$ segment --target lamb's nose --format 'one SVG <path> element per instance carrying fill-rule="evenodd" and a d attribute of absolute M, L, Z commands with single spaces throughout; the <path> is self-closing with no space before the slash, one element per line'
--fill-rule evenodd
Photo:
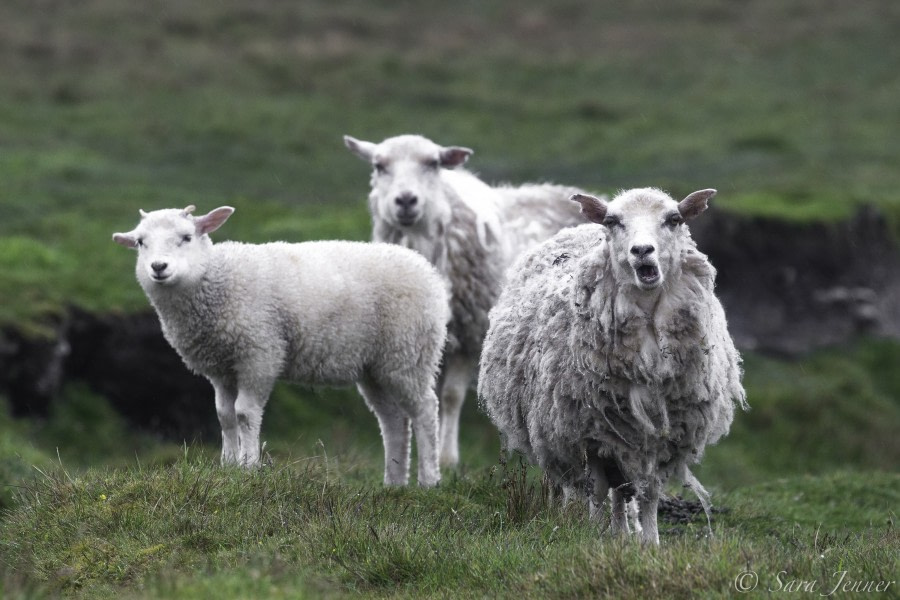
<path fill-rule="evenodd" d="M 151 268 L 157 273 L 163 272 L 167 268 L 168 264 L 164 262 L 156 261 L 151 264 Z"/>
<path fill-rule="evenodd" d="M 642 258 L 650 254 L 654 251 L 654 247 L 651 245 L 635 245 L 631 247 L 630 252 L 637 257 Z"/>
<path fill-rule="evenodd" d="M 418 200 L 417 196 L 409 192 L 404 192 L 396 197 L 395 200 L 396 204 L 402 208 L 410 208 L 416 205 Z"/>

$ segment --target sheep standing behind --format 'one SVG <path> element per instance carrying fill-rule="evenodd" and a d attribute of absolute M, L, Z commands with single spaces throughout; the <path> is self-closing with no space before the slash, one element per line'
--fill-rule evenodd
<path fill-rule="evenodd" d="M 259 463 L 259 435 L 264 407 L 278 378 L 305 383 L 334 385 L 355 384 L 380 422 L 385 451 L 385 485 L 405 485 L 408 480 L 411 423 L 415 434 L 419 457 L 418 484 L 428 486 L 438 483 L 438 409 L 434 386 L 449 317 L 445 288 L 434 268 L 414 252 L 388 245 L 330 241 L 289 244 L 281 242 L 257 245 L 228 242 L 213 244 L 208 234 L 222 226 L 234 210 L 223 206 L 201 217 L 191 216 L 192 207 L 141 213 L 141 221 L 133 231 L 112 236 L 120 245 L 138 249 L 136 277 L 159 316 L 164 335 L 190 369 L 211 381 L 223 437 L 222 462 L 252 465 Z"/>
<path fill-rule="evenodd" d="M 406 246 L 425 256 L 445 278 L 450 293 L 451 319 L 439 386 L 441 421 L 441 463 L 450 466 L 457 464 L 459 419 L 466 392 L 474 377 L 488 323 L 488 313 L 498 296 L 508 267 L 520 252 L 548 238 L 562 228 L 584 223 L 575 204 L 561 201 L 580 191 L 575 188 L 549 184 L 491 187 L 466 170 L 458 169 L 472 153 L 471 149 L 454 146 L 442 147 L 420 135 L 401 135 L 376 144 L 345 136 L 344 141 L 349 149 L 373 167 L 369 205 L 373 220 L 373 240 Z"/>
<path fill-rule="evenodd" d="M 625 499 L 636 493 L 643 542 L 659 544 L 656 516 L 660 488 L 673 475 L 693 489 L 708 510 L 708 496 L 687 467 L 700 460 L 705 447 L 728 433 L 735 403 L 746 408 L 739 357 L 727 329 L 724 311 L 713 291 L 715 271 L 705 256 L 698 251 L 684 222 L 702 214 L 715 190 L 696 191 L 678 204 L 659 189 L 638 189 L 624 192 L 608 203 L 590 196 L 576 195 L 585 216 L 595 223 L 565 230 L 521 258 L 511 271 L 510 279 L 490 316 L 491 323 L 481 359 L 478 396 L 489 416 L 502 433 L 508 449 L 522 451 L 557 483 L 588 495 L 594 515 L 610 491 L 613 532 L 628 532 Z"/>

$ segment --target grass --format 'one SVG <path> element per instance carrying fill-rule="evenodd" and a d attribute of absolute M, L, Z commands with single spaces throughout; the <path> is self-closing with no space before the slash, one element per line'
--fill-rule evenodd
<path fill-rule="evenodd" d="M 515 461 L 499 462 L 499 437 L 471 400 L 466 404 L 461 432 L 462 469 L 445 474 L 439 490 L 381 488 L 381 450 L 376 421 L 352 391 L 313 392 L 280 385 L 269 404 L 263 430 L 271 465 L 253 472 L 217 467 L 218 443 L 176 445 L 129 432 L 102 399 L 75 385 L 64 390 L 65 400 L 44 423 L 0 421 L 0 478 L 7 484 L 0 521 L 0 587 L 10 597 L 206 597 L 215 589 L 217 597 L 441 597 L 465 595 L 480 597 L 731 597 L 736 576 L 748 568 L 759 574 L 761 586 L 777 588 L 790 579 L 836 584 L 836 571 L 867 581 L 898 579 L 896 509 L 900 495 L 898 429 L 900 425 L 900 381 L 894 369 L 900 344 L 871 339 L 844 351 L 824 351 L 803 360 L 787 363 L 752 355 L 748 357 L 746 383 L 753 410 L 737 415 L 730 436 L 709 451 L 697 473 L 724 512 L 715 514 L 715 538 L 704 538 L 702 516 L 689 526 L 664 524 L 662 548 L 649 550 L 598 537 L 598 530 L 579 511 L 550 505 L 538 472 Z"/>
<path fill-rule="evenodd" d="M 664 526 L 661 548 L 643 549 L 637 544 L 598 539 L 598 529 L 576 508 L 562 510 L 547 504 L 538 480 L 520 477 L 517 463 L 480 470 L 465 477 L 450 477 L 437 491 L 386 489 L 362 482 L 354 467 L 341 472 L 319 455 L 252 472 L 218 468 L 208 459 L 190 452 L 169 467 L 92 470 L 73 478 L 62 467 L 48 471 L 25 491 L 26 500 L 2 524 L 4 563 L 11 573 L 31 573 L 30 590 L 82 597 L 197 597 L 214 588 L 222 599 L 259 594 L 274 597 L 368 595 L 383 597 L 445 597 L 465 594 L 483 597 L 564 597 L 606 595 L 624 598 L 667 597 L 730 597 L 736 577 L 748 568 L 757 571 L 764 586 L 776 585 L 780 571 L 795 579 L 830 581 L 833 573 L 844 570 L 857 580 L 896 580 L 898 532 L 892 525 L 900 496 L 900 476 L 843 472 L 820 478 L 800 476 L 744 489 L 717 499 L 732 510 L 717 519 L 714 538 L 704 537 L 702 522 L 680 527 Z M 11 577 L 11 594 L 26 587 Z M 378 470 L 359 467 L 369 481 Z"/>
<path fill-rule="evenodd" d="M 388 3 L 318 1 L 250 7 L 236 0 L 131 6 L 105 0 L 57 6 L 52 19 L 40 4 L 17 1 L 0 6 L 0 38 L 4 39 L 0 84 L 0 181 L 0 323 L 39 327 L 42 319 L 72 303 L 96 310 L 137 310 L 147 307 L 130 276 L 132 256 L 109 242 L 110 233 L 132 227 L 138 210 L 194 203 L 204 210 L 226 203 L 238 206 L 238 215 L 219 236 L 251 241 L 368 237 L 366 169 L 340 143 L 344 133 L 375 140 L 402 132 L 421 132 L 440 141 L 475 147 L 471 166 L 491 181 L 556 180 L 602 191 L 652 183 L 679 194 L 703 187 L 719 188 L 718 204 L 740 212 L 802 221 L 843 219 L 861 202 L 876 204 L 900 223 L 900 177 L 894 165 L 900 142 L 894 103 L 900 89 L 894 33 L 900 23 L 900 10 L 874 0 L 820 10 L 813 1 L 786 4 L 771 0 L 735 7 L 705 0 L 660 3 L 641 1 L 622 8 L 572 0 L 559 3 L 487 1 L 456 9 L 431 0 L 406 11 Z"/>

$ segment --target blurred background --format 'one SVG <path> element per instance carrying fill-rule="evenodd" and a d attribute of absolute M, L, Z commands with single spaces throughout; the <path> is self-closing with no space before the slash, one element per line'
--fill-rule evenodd
<path fill-rule="evenodd" d="M 0 4 L 0 486 L 0 508 L 12 502 L 11 489 L 36 466 L 60 460 L 70 468 L 172 461 L 186 443 L 217 456 L 219 437 L 210 385 L 190 375 L 166 342 L 134 276 L 134 255 L 111 242 L 111 233 L 133 228 L 140 208 L 236 206 L 238 212 L 214 238 L 250 241 L 369 238 L 368 168 L 342 146 L 343 133 L 374 142 L 399 133 L 421 133 L 442 144 L 475 148 L 469 167 L 489 182 L 554 181 L 608 194 L 627 187 L 660 186 L 678 197 L 700 188 L 718 188 L 715 207 L 693 226 L 695 238 L 719 270 L 719 292 L 745 360 L 750 413 L 737 414 L 731 436 L 708 453 L 699 478 L 712 488 L 732 488 L 776 476 L 848 469 L 897 471 L 900 459 L 900 175 L 900 4 L 887 1 L 755 0 L 747 3 L 700 0 L 613 2 L 563 1 L 242 1 L 6 0 Z M 376 481 L 382 455 L 377 425 L 354 390 L 310 390 L 282 384 L 271 398 L 262 434 L 275 461 L 327 451 L 335 460 L 359 463 Z M 494 464 L 500 452 L 497 435 L 470 396 L 462 429 L 463 470 Z"/>

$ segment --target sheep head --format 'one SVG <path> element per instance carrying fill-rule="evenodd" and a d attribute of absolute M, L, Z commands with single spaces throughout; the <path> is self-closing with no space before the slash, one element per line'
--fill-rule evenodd
<path fill-rule="evenodd" d="M 406 229 L 416 228 L 432 214 L 441 214 L 447 209 L 440 205 L 443 201 L 442 193 L 441 170 L 462 165 L 474 151 L 468 148 L 453 146 L 443 147 L 422 136 L 414 135 L 402 135 L 386 139 L 378 144 L 344 136 L 345 145 L 356 155 L 372 165 L 370 203 L 374 216 L 383 220 L 395 227 Z"/>
<path fill-rule="evenodd" d="M 129 233 L 114 233 L 113 240 L 121 245 L 138 250 L 136 270 L 137 277 L 145 291 L 160 286 L 189 285 L 199 280 L 206 270 L 207 260 L 212 243 L 208 234 L 221 226 L 235 210 L 230 207 L 220 207 L 203 216 L 193 217 L 191 213 L 193 205 L 183 209 L 166 209 L 149 212 L 140 211 L 141 219 L 137 227 Z"/>
<path fill-rule="evenodd" d="M 601 224 L 606 228 L 606 241 L 609 246 L 613 270 L 619 282 L 631 282 L 638 288 L 645 291 L 654 290 L 663 285 L 667 278 L 676 276 L 680 271 L 680 256 L 685 242 L 689 237 L 685 222 L 698 216 L 706 210 L 708 201 L 717 191 L 712 189 L 696 191 L 686 197 L 679 203 L 663 191 L 653 188 L 631 189 L 621 193 L 608 203 L 592 196 L 580 194 L 573 195 L 571 199 L 582 204 L 582 212 L 588 220 Z"/>

